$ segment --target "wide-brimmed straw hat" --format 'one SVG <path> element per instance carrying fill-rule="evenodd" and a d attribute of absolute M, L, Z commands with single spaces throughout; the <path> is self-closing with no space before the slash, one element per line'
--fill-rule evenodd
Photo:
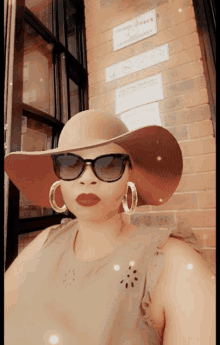
<path fill-rule="evenodd" d="M 49 200 L 49 192 L 53 183 L 58 180 L 53 168 L 52 154 L 64 153 L 103 146 L 110 143 L 117 144 L 126 150 L 131 156 L 133 163 L 133 169 L 130 181 L 134 183 L 136 187 L 138 195 L 138 202 L 137 206 L 148 205 L 160 205 L 168 201 L 175 191 L 181 178 L 183 163 L 181 150 L 177 141 L 171 133 L 166 129 L 160 126 L 147 126 L 131 131 L 130 132 L 126 126 L 118 117 L 113 114 L 97 110 L 89 110 L 78 113 L 74 116 L 66 123 L 61 132 L 57 148 L 44 151 L 37 151 L 33 152 L 19 151 L 11 153 L 5 157 L 5 170 L 12 181 L 23 194 L 34 204 L 43 207 L 51 207 Z M 58 206 L 62 207 L 64 203 L 60 188 L 56 189 L 56 201 Z M 97 139 L 101 140 L 97 144 Z M 108 192 L 111 193 L 111 187 Z"/>

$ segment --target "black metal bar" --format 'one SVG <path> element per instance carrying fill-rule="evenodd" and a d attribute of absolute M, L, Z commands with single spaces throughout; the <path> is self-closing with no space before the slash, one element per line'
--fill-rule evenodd
<path fill-rule="evenodd" d="M 80 0 L 69 0 L 75 8 L 79 11 L 83 11 L 84 7 L 84 1 Z"/>
<path fill-rule="evenodd" d="M 88 73 L 87 72 L 83 67 L 72 55 L 72 54 L 67 51 L 68 69 L 69 76 L 76 84 L 80 86 L 86 82 Z"/>
<path fill-rule="evenodd" d="M 214 136 L 216 136 L 216 73 L 215 58 L 216 40 L 215 33 L 214 20 L 210 20 L 208 24 L 207 18 L 213 15 L 210 4 L 205 7 L 203 0 L 193 0 L 193 2 L 195 13 L 198 33 L 203 62 L 204 72 L 206 78 L 208 94 L 209 102 L 211 113 L 212 120 L 214 131 Z M 208 3 L 211 0 L 207 0 Z"/>
<path fill-rule="evenodd" d="M 65 48 L 56 38 L 51 32 L 27 7 L 25 7 L 25 12 L 24 16 L 25 20 L 29 23 L 40 36 L 42 36 L 45 41 L 54 45 L 55 48 L 62 52 L 66 49 Z"/>
<path fill-rule="evenodd" d="M 19 191 L 15 185 L 13 184 L 11 180 L 9 180 L 9 194 L 8 192 L 9 198 L 8 216 L 7 221 L 7 234 L 6 255 L 5 270 L 9 269 L 8 268 L 17 256 L 18 254 L 18 235 L 19 213 Z"/>
<path fill-rule="evenodd" d="M 38 217 L 21 219 L 19 220 L 18 231 L 19 234 L 30 233 L 36 231 L 43 230 L 53 225 L 59 224 L 63 218 L 67 218 L 68 217 L 64 214 L 57 214 L 53 215 Z M 75 219 L 76 217 L 74 215 L 70 214 L 69 213 L 68 218 L 70 218 Z"/>
<path fill-rule="evenodd" d="M 57 88 L 56 71 L 56 56 L 55 51 L 53 48 L 52 55 L 52 61 L 53 67 L 52 71 L 53 75 L 52 78 L 53 76 L 53 94 L 54 98 L 53 105 L 54 109 L 53 107 L 53 116 L 56 120 L 57 118 L 57 99 L 56 92 Z"/>
<path fill-rule="evenodd" d="M 68 114 L 68 121 L 71 117 L 71 112 L 70 97 L 70 88 L 69 77 L 70 79 L 69 75 L 68 60 L 68 58 L 66 58 L 65 69 L 66 78 L 67 90 L 67 98 Z"/>
<path fill-rule="evenodd" d="M 70 61 L 74 68 L 81 74 L 82 74 L 82 78 L 86 73 L 86 71 L 83 67 L 79 62 L 66 48 L 62 43 L 58 41 L 54 35 L 48 30 L 46 26 L 44 26 L 40 20 L 26 7 L 25 8 L 25 12 L 24 17 L 27 22 L 43 37 L 43 39 L 49 43 L 53 44 L 54 46 L 55 51 L 61 53 L 65 52 L 65 54 L 70 56 Z"/>
<path fill-rule="evenodd" d="M 62 130 L 62 129 L 64 125 L 62 122 L 54 118 L 50 115 L 42 111 L 24 103 L 23 104 L 23 109 L 22 111 L 23 115 L 33 119 L 37 121 L 45 123 L 53 127 L 56 127 L 57 130 Z"/>
<path fill-rule="evenodd" d="M 68 36 L 67 38 L 68 34 L 67 36 L 68 31 L 67 26 L 67 22 L 66 7 L 66 0 L 62 0 L 63 6 L 63 20 L 64 18 L 63 22 L 64 28 L 65 44 L 66 49 L 68 50 Z"/>
<path fill-rule="evenodd" d="M 15 43 L 13 49 L 14 58 L 13 81 L 12 87 L 10 91 L 12 98 L 11 128 L 10 147 L 10 152 L 21 150 L 21 135 L 22 119 L 21 115 L 22 111 L 23 76 L 23 59 L 24 37 L 24 0 L 17 0 L 16 6 L 15 29 Z M 5 269 L 7 269 L 14 260 L 18 252 L 18 242 L 17 233 L 19 217 L 19 192 L 15 185 L 9 180 L 8 189 L 8 198 L 7 223 L 7 232 L 6 255 Z"/>
<path fill-rule="evenodd" d="M 210 40 L 210 44 L 212 51 L 212 52 L 214 59 L 215 67 L 216 65 L 216 33 L 215 26 L 214 13 L 212 10 L 211 4 L 210 1 L 212 0 L 206 1 L 208 0 L 204 1 L 203 2 L 204 8 L 204 12 L 206 16 L 207 26 L 207 28 L 209 32 Z"/>

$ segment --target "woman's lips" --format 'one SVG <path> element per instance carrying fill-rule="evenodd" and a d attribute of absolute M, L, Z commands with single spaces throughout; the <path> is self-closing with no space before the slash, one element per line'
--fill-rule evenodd
<path fill-rule="evenodd" d="M 97 196 L 94 194 L 80 194 L 76 199 L 77 203 L 83 206 L 93 206 L 97 204 L 101 199 Z"/>

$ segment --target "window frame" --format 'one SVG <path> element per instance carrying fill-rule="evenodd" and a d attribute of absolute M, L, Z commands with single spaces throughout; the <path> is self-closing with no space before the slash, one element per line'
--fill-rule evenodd
<path fill-rule="evenodd" d="M 195 13 L 197 25 L 197 29 L 199 38 L 200 45 L 205 76 L 207 85 L 208 96 L 211 113 L 212 122 L 213 124 L 214 135 L 216 138 L 216 4 L 214 0 L 193 0 L 193 2 Z"/>
<path fill-rule="evenodd" d="M 57 22 L 57 17 L 53 12 L 52 23 L 52 29 L 57 28 L 55 36 L 25 5 L 25 0 L 16 0 L 14 3 L 9 0 L 5 0 L 7 7 L 5 10 L 5 52 L 7 56 L 5 64 L 5 100 L 4 119 L 5 127 L 9 130 L 5 131 L 5 154 L 12 152 L 21 150 L 21 137 L 22 115 L 48 125 L 52 126 L 52 148 L 57 147 L 58 138 L 63 127 L 70 118 L 70 105 L 68 81 L 70 77 L 79 87 L 79 106 L 81 111 L 88 109 L 88 76 L 85 61 L 83 66 L 66 48 L 58 39 L 59 35 Z M 22 102 L 23 84 L 23 61 L 24 35 L 25 21 L 49 44 L 53 45 L 54 90 L 55 112 L 54 117 L 47 113 Z M 54 215 L 19 219 L 19 191 L 15 185 L 8 178 L 5 173 L 5 210 L 4 214 L 5 250 L 5 271 L 18 255 L 18 238 L 19 234 L 30 233 L 34 231 L 46 229 L 46 227 L 60 223 L 61 219 L 67 216 L 64 214 L 57 214 L 53 211 Z M 83 44 L 85 48 L 85 36 L 84 7 L 83 2 L 76 0 L 69 0 L 73 5 L 81 14 L 82 24 L 81 22 Z M 53 10 L 57 8 L 58 0 L 53 0 Z M 12 87 L 7 87 L 12 77 L 13 78 Z M 67 217 L 76 218 L 70 212 Z M 81 52 L 81 56 L 86 56 L 86 52 Z M 62 0 L 61 3 L 64 9 L 64 2 L 67 0 Z M 64 33 L 66 37 L 66 31 L 64 27 Z M 18 68 L 17 60 L 19 63 L 20 68 Z M 71 64 L 71 69 L 67 66 Z M 62 119 L 62 114 L 66 114 Z M 9 18 L 8 26 L 6 23 Z M 64 17 L 63 27 L 65 22 Z M 16 132 L 14 129 L 16 125 Z"/>

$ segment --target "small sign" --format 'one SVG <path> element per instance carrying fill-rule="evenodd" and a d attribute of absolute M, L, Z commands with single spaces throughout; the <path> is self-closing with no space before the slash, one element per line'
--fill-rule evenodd
<path fill-rule="evenodd" d="M 166 44 L 159 47 L 155 48 L 151 50 L 135 56 L 113 65 L 106 68 L 106 82 L 110 82 L 111 81 L 122 77 L 138 71 L 158 64 L 165 61 L 169 60 L 169 57 L 168 44 Z"/>
<path fill-rule="evenodd" d="M 164 99 L 162 81 L 162 77 L 160 73 L 151 77 L 144 79 L 142 79 L 136 82 L 126 85 L 115 90 L 115 113 L 120 114 L 130 109 L 146 104 L 151 103 Z"/>
<path fill-rule="evenodd" d="M 149 125 L 156 125 L 161 126 L 161 122 L 159 108 L 159 104 L 160 103 L 156 102 L 155 103 L 151 103 L 146 105 L 143 105 L 134 109 L 124 112 L 120 117 L 122 121 L 123 121 L 130 131 Z"/>
<path fill-rule="evenodd" d="M 157 33 L 156 14 L 155 9 L 138 16 L 134 19 L 128 21 L 114 28 L 113 29 L 113 43 L 114 51 L 118 50 L 122 48 L 149 37 Z"/>

